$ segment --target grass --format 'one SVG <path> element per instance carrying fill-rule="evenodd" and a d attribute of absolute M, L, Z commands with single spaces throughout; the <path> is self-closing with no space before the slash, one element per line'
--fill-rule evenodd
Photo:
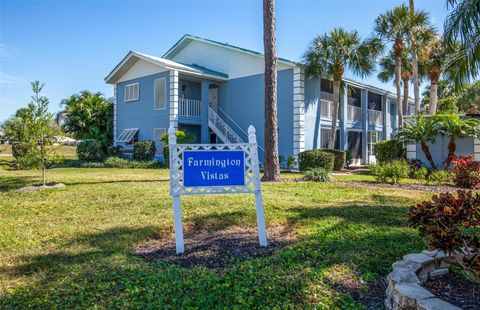
<path fill-rule="evenodd" d="M 11 190 L 38 182 L 38 171 L 0 171 L 0 308 L 191 308 L 256 308 L 334 308 L 351 309 L 362 308 L 365 301 L 348 293 L 348 282 L 362 283 L 362 290 L 368 290 L 368 284 L 387 274 L 392 263 L 407 253 L 423 249 L 425 245 L 418 237 L 416 231 L 405 226 L 407 207 L 428 197 L 429 193 L 396 189 L 378 189 L 337 183 L 289 182 L 262 184 L 267 225 L 287 224 L 292 226 L 299 239 L 292 245 L 277 252 L 272 256 L 238 262 L 221 274 L 202 267 L 184 268 L 161 262 L 148 262 L 131 254 L 136 245 L 152 238 L 171 235 L 173 222 L 167 170 L 115 169 L 86 169 L 64 168 L 48 171 L 48 181 L 64 182 L 68 187 L 31 193 L 19 193 Z M 239 226 L 255 227 L 255 207 L 252 195 L 194 196 L 182 198 L 183 216 L 186 229 L 218 229 Z"/>

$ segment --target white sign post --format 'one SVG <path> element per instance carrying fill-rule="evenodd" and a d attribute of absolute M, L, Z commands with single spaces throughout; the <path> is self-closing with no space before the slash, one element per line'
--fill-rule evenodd
<path fill-rule="evenodd" d="M 176 254 L 184 254 L 184 246 L 181 203 L 180 195 L 219 194 L 250 193 L 255 194 L 256 211 L 259 245 L 267 246 L 266 230 L 265 225 L 263 202 L 261 189 L 257 142 L 254 126 L 249 126 L 248 131 L 248 143 L 230 144 L 176 144 L 176 129 L 171 126 L 168 131 L 169 139 L 170 181 L 170 194 L 173 198 L 174 218 L 174 227 L 176 243 Z"/>

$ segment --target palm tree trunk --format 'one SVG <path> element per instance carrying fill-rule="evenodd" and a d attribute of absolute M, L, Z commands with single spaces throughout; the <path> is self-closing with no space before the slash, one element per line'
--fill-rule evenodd
<path fill-rule="evenodd" d="M 439 76 L 434 73 L 430 75 L 430 93 L 429 110 L 429 114 L 433 115 L 436 114 L 437 109 L 438 89 L 438 84 Z"/>
<path fill-rule="evenodd" d="M 455 155 L 456 149 L 456 138 L 452 136 L 449 141 L 448 146 L 448 155 L 445 161 L 445 168 L 449 168 L 450 165 Z"/>
<path fill-rule="evenodd" d="M 263 181 L 276 181 L 280 179 L 280 173 L 278 147 L 278 130 L 277 107 L 277 66 L 276 45 L 275 22 L 275 0 L 263 0 L 264 43 L 264 48 L 265 54 L 264 58 L 265 64 L 265 157 Z"/>
<path fill-rule="evenodd" d="M 435 170 L 436 168 L 436 166 L 433 160 L 433 158 L 431 154 L 428 146 L 425 142 L 421 142 L 421 146 L 422 150 L 424 153 L 431 166 L 432 170 Z"/>
<path fill-rule="evenodd" d="M 408 107 L 409 89 L 409 79 L 403 79 L 403 109 L 406 115 L 408 112 Z"/>
<path fill-rule="evenodd" d="M 328 148 L 330 149 L 334 149 L 336 137 L 338 114 L 339 109 L 340 87 L 341 81 L 334 81 L 333 84 L 333 109 L 332 122 L 330 134 L 328 144 Z"/>
<path fill-rule="evenodd" d="M 398 117 L 398 125 L 399 127 L 403 127 L 403 107 L 402 103 L 401 86 L 401 53 L 400 55 L 396 55 L 395 60 L 395 77 L 396 93 L 397 97 Z"/>
<path fill-rule="evenodd" d="M 421 105 L 419 89 L 418 65 L 418 60 L 416 51 L 412 47 L 411 57 L 412 55 L 412 69 L 413 85 L 414 97 L 415 109 L 415 113 L 419 113 L 421 109 Z M 413 15 L 415 14 L 414 0 L 409 0 L 409 4 L 410 14 Z"/>

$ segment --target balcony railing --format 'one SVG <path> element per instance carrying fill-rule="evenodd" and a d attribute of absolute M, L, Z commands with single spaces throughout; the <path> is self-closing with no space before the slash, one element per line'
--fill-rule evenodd
<path fill-rule="evenodd" d="M 362 120 L 362 111 L 361 107 L 359 107 L 351 105 L 347 105 L 347 118 L 348 122 L 361 122 Z"/>
<path fill-rule="evenodd" d="M 179 98 L 179 116 L 195 118 L 200 118 L 201 112 L 201 101 L 197 100 Z"/>
<path fill-rule="evenodd" d="M 368 109 L 368 117 L 369 123 L 370 125 L 383 126 L 383 112 L 381 111 L 376 110 Z"/>
<path fill-rule="evenodd" d="M 321 118 L 326 119 L 332 119 L 333 117 L 333 102 L 331 101 L 322 99 L 321 102 Z"/>

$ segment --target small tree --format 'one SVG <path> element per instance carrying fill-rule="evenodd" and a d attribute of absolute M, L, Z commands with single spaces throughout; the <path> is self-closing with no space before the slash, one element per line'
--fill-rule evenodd
<path fill-rule="evenodd" d="M 405 142 L 411 142 L 420 143 L 422 150 L 430 164 L 432 169 L 436 169 L 436 166 L 430 151 L 428 144 L 430 142 L 435 142 L 435 138 L 438 133 L 437 126 L 434 121 L 430 118 L 426 117 L 422 115 L 417 115 L 412 121 L 406 122 L 404 127 L 400 128 L 397 134 L 397 138 Z"/>
<path fill-rule="evenodd" d="M 444 114 L 442 115 L 437 115 L 434 120 L 437 124 L 440 133 L 448 137 L 449 138 L 448 149 L 448 155 L 445 161 L 445 165 L 447 169 L 450 165 L 451 161 L 454 159 L 456 150 L 456 142 L 458 138 L 472 137 L 476 137 L 480 132 L 479 123 L 477 119 L 473 118 L 462 119 L 459 115 L 455 114 Z"/>
<path fill-rule="evenodd" d="M 62 155 L 58 154 L 57 151 L 60 145 L 55 143 L 58 138 L 62 136 L 62 131 L 56 123 L 53 114 L 48 112 L 48 106 L 49 100 L 45 97 L 40 95 L 44 85 L 37 81 L 31 83 L 33 92 L 32 101 L 27 108 L 31 113 L 31 117 L 28 121 L 28 136 L 19 141 L 25 148 L 25 154 L 16 160 L 21 166 L 29 168 L 39 168 L 42 172 L 42 182 L 44 187 L 46 183 L 46 171 L 53 164 L 60 163 L 63 159 Z"/>

